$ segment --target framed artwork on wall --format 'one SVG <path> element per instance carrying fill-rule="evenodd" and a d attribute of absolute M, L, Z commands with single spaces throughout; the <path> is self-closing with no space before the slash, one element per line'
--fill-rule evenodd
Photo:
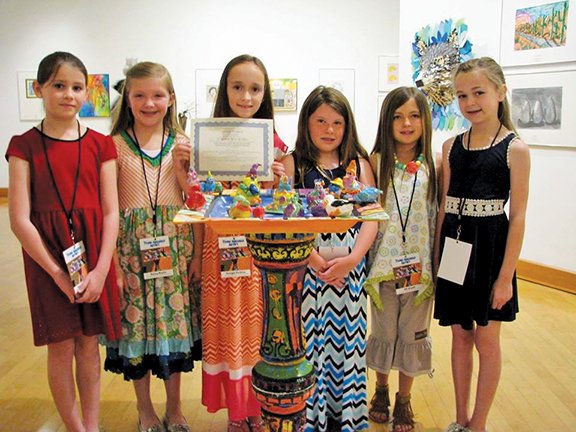
<path fill-rule="evenodd" d="M 17 72 L 17 76 L 20 120 L 25 121 L 40 121 L 44 116 L 44 111 L 41 98 L 36 97 L 33 88 L 33 83 L 36 78 L 37 73 L 34 71 L 23 71 Z"/>
<path fill-rule="evenodd" d="M 569 7 L 569 1 L 540 0 L 503 0 L 502 17 L 500 63 L 503 67 L 548 63 L 576 61 L 576 6 Z"/>
<path fill-rule="evenodd" d="M 522 138 L 527 144 L 534 145 L 569 147 L 576 147 L 576 124 L 573 119 L 573 114 L 576 110 L 576 100 L 573 96 L 576 92 L 576 70 L 539 73 L 507 74 L 506 77 L 510 100 L 512 120 Z"/>
<path fill-rule="evenodd" d="M 195 74 L 195 118 L 208 118 L 212 116 L 220 79 L 223 69 L 196 69 Z"/>
<path fill-rule="evenodd" d="M 79 117 L 110 117 L 110 97 L 109 74 L 89 74 L 87 86 L 88 94 L 87 99 L 82 106 L 79 112 Z"/>
<path fill-rule="evenodd" d="M 399 80 L 399 57 L 396 55 L 380 55 L 378 58 L 378 92 L 386 92 L 391 90 L 398 86 Z"/>
<path fill-rule="evenodd" d="M 334 88 L 342 92 L 347 99 L 353 111 L 354 110 L 355 96 L 355 69 L 319 69 L 319 85 L 322 85 Z"/>
<path fill-rule="evenodd" d="M 293 78 L 279 78 L 275 79 L 270 79 L 270 84 L 273 102 L 274 111 L 296 111 L 297 105 L 297 79 Z"/>

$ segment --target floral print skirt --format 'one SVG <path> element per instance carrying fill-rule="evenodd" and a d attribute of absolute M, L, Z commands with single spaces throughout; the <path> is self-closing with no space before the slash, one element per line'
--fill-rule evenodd
<path fill-rule="evenodd" d="M 104 341 L 107 348 L 106 362 L 104 366 L 106 370 L 123 374 L 126 380 L 143 378 L 149 371 L 160 378 L 167 379 L 173 372 L 184 372 L 192 370 L 192 362 L 201 358 L 199 304 L 199 287 L 188 283 L 188 270 L 193 253 L 193 237 L 190 225 L 175 225 L 172 221 L 179 208 L 175 206 L 158 206 L 156 210 L 157 224 L 153 226 L 151 209 L 128 209 L 121 212 L 118 251 L 119 262 L 124 274 L 124 285 L 121 302 L 122 339 L 116 342 Z M 155 236 L 168 236 L 173 275 L 145 280 L 139 240 Z"/>

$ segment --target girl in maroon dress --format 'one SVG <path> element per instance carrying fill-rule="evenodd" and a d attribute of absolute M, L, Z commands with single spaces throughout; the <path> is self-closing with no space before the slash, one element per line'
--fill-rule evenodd
<path fill-rule="evenodd" d="M 48 381 L 54 401 L 67 431 L 98 432 L 100 376 L 100 360 L 97 336 L 103 334 L 112 340 L 120 337 L 119 298 L 114 268 L 111 263 L 118 230 L 118 207 L 116 187 L 115 148 L 112 139 L 80 125 L 76 116 L 87 97 L 87 71 L 82 62 L 70 53 L 56 52 L 42 59 L 33 86 L 37 96 L 42 98 L 46 116 L 38 126 L 11 140 L 6 155 L 9 165 L 9 215 L 12 229 L 22 245 L 26 281 L 31 312 L 35 346 L 48 345 Z M 75 399 L 76 387 L 80 398 L 80 410 Z M 74 359 L 76 363 L 76 381 L 73 372 Z M 69 254 L 80 251 L 76 257 Z"/>

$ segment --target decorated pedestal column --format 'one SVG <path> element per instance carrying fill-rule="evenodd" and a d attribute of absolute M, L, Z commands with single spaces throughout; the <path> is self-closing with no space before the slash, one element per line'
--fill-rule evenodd
<path fill-rule="evenodd" d="M 305 344 L 301 321 L 302 292 L 304 276 L 315 239 L 315 234 L 252 234 L 247 237 L 248 245 L 257 268 L 261 271 L 264 313 L 263 330 L 260 353 L 263 360 L 257 363 L 253 369 L 253 384 L 257 397 L 263 408 L 263 417 L 270 432 L 284 431 L 297 432 L 304 430 L 306 401 L 312 394 L 315 384 L 315 377 L 312 364 L 305 359 Z"/>

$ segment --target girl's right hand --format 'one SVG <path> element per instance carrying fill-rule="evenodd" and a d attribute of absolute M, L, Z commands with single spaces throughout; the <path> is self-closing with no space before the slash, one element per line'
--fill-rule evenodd
<path fill-rule="evenodd" d="M 70 303 L 75 303 L 75 296 L 73 287 L 72 282 L 70 278 L 68 273 L 62 269 L 59 269 L 56 273 L 52 275 L 53 280 L 64 294 L 69 299 Z"/>

